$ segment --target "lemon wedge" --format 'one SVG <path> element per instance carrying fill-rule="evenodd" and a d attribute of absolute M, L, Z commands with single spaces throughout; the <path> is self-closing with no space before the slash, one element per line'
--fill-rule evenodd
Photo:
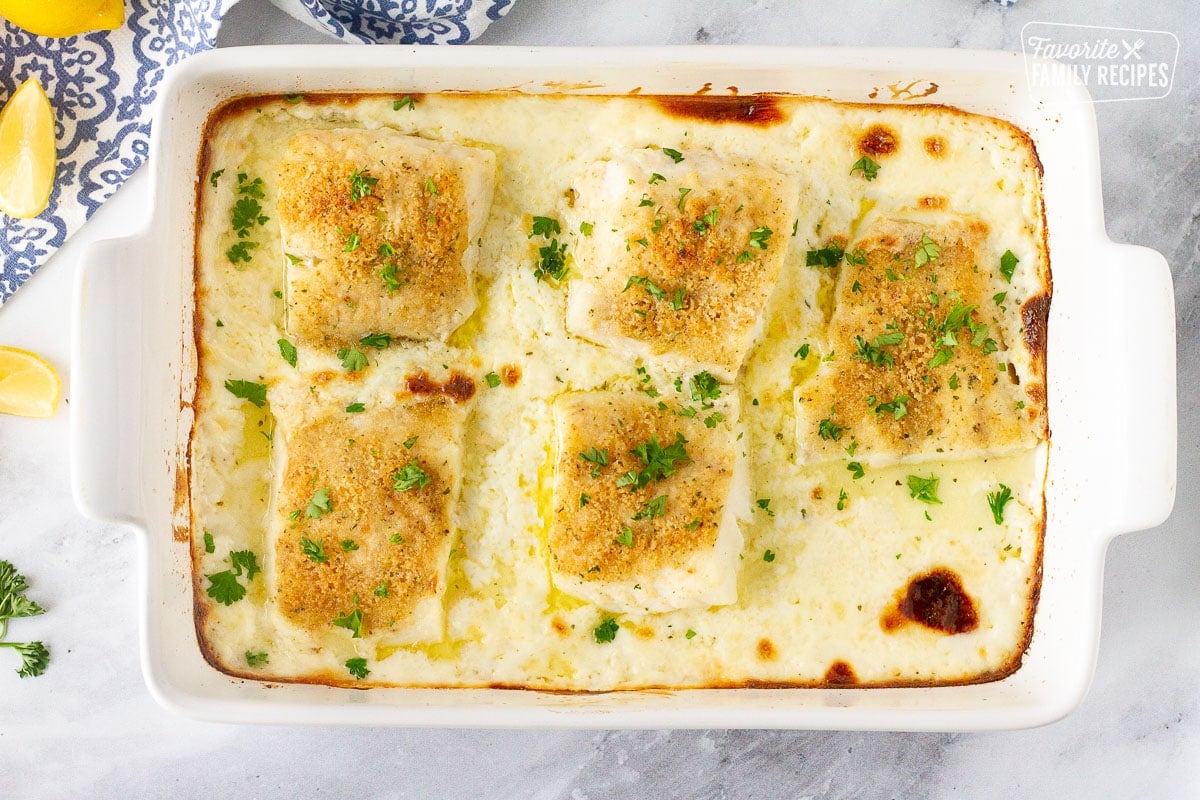
<path fill-rule="evenodd" d="M 0 0 L 0 15 L 19 27 L 35 34 L 50 37 L 67 37 L 90 31 L 115 29 L 124 22 L 124 0 Z"/>
<path fill-rule="evenodd" d="M 61 397 L 61 380 L 52 365 L 35 353 L 15 348 L 0 346 L 0 413 L 31 417 L 50 417 L 54 415 Z"/>
<path fill-rule="evenodd" d="M 56 147 L 53 111 L 44 90 L 36 79 L 30 78 L 18 88 L 0 113 L 0 210 L 11 217 L 24 218 L 35 217 L 46 208 L 53 184 L 56 166 Z"/>

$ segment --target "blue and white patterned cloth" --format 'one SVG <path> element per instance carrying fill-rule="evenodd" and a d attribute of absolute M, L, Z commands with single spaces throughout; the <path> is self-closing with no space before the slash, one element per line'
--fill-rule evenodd
<path fill-rule="evenodd" d="M 222 18 L 238 0 L 126 0 L 126 22 L 120 29 L 58 39 L 35 36 L 0 20 L 0 102 L 6 101 L 23 81 L 36 76 L 48 93 L 56 114 L 58 169 L 49 207 L 34 220 L 18 220 L 0 215 L 0 306 L 45 262 L 145 160 L 149 149 L 151 107 L 165 70 L 186 57 L 213 47 Z M 270 0 L 289 14 L 344 41 L 407 44 L 458 44 L 468 42 L 509 10 L 513 0 Z"/>

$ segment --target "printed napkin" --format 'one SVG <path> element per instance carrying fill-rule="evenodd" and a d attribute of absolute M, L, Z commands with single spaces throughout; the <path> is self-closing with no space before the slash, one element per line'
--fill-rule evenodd
<path fill-rule="evenodd" d="M 186 57 L 213 47 L 223 16 L 238 0 L 126 0 L 126 21 L 120 29 L 58 39 L 37 36 L 0 21 L 0 102 L 5 101 L 26 78 L 37 77 L 49 96 L 56 115 L 58 160 L 56 179 L 48 208 L 35 219 L 19 220 L 0 215 L 0 306 L 45 262 L 145 160 L 148 154 L 152 105 L 165 70 Z M 468 42 L 508 11 L 513 0 L 270 0 L 290 15 L 347 42 L 410 44 L 458 44 Z"/>

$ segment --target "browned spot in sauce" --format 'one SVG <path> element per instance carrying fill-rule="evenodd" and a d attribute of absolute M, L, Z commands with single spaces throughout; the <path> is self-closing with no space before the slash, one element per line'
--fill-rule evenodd
<path fill-rule="evenodd" d="M 560 617 L 556 616 L 551 619 L 551 626 L 555 632 L 561 636 L 566 637 L 570 630 L 568 626 Z"/>
<path fill-rule="evenodd" d="M 1050 299 L 1048 294 L 1039 294 L 1026 301 L 1021 310 L 1024 335 L 1027 346 L 1034 358 L 1043 358 L 1045 354 L 1046 342 L 1046 332 Z"/>
<path fill-rule="evenodd" d="M 890 129 L 882 125 L 873 125 L 859 138 L 858 147 L 860 153 L 871 156 L 885 156 L 894 153 L 898 147 L 898 139 L 896 134 Z"/>
<path fill-rule="evenodd" d="M 832 663 L 825 674 L 825 683 L 832 685 L 853 685 L 858 683 L 857 677 L 851 665 L 844 661 L 839 660 Z"/>
<path fill-rule="evenodd" d="M 653 629 L 646 626 L 639 626 L 635 629 L 635 633 L 638 638 L 649 640 L 655 638 L 655 633 Z"/>
<path fill-rule="evenodd" d="M 938 83 L 915 80 L 903 85 L 899 81 L 888 85 L 893 100 L 913 100 L 927 97 L 937 92 L 939 88 Z M 919 85 L 924 83 L 928 84 L 923 87 Z"/>
<path fill-rule="evenodd" d="M 473 379 L 456 371 L 452 372 L 450 378 L 444 383 L 439 383 L 423 371 L 413 375 L 406 376 L 406 389 L 415 394 L 442 394 L 458 402 L 463 402 L 472 398 L 475 392 L 475 383 Z"/>
<path fill-rule="evenodd" d="M 946 142 L 941 136 L 929 136 L 924 141 L 924 149 L 930 156 L 939 157 L 943 154 L 946 148 Z"/>
<path fill-rule="evenodd" d="M 500 377 L 505 385 L 511 387 L 518 384 L 522 376 L 520 368 L 515 365 L 507 365 L 501 368 Z"/>
<path fill-rule="evenodd" d="M 336 378 L 338 373 L 327 370 L 323 370 L 312 374 L 312 380 L 314 384 L 322 385 L 328 383 Z"/>
<path fill-rule="evenodd" d="M 821 500 L 824 494 L 822 486 L 817 486 L 812 489 L 811 496 L 813 500 Z"/>
<path fill-rule="evenodd" d="M 760 660 L 769 661 L 774 660 L 778 657 L 778 653 L 774 645 L 769 639 L 763 638 L 758 641 L 757 646 L 757 655 Z"/>
<path fill-rule="evenodd" d="M 869 99 L 877 99 L 879 92 L 879 87 L 873 87 L 872 91 L 867 95 Z"/>
<path fill-rule="evenodd" d="M 927 196 L 920 198 L 919 203 L 922 206 L 928 208 L 941 209 L 945 207 L 947 203 L 947 198 L 940 196 Z"/>
<path fill-rule="evenodd" d="M 881 627 L 886 631 L 894 631 L 910 621 L 947 634 L 956 634 L 970 631 L 978 627 L 978 617 L 974 603 L 964 589 L 957 574 L 945 567 L 938 567 L 927 573 L 913 577 L 898 594 L 896 605 L 881 617 Z"/>
<path fill-rule="evenodd" d="M 738 123 L 768 127 L 781 123 L 785 117 L 775 96 L 756 94 L 743 96 L 701 95 L 675 96 L 657 96 L 652 99 L 666 112 L 677 117 L 719 123 Z"/>

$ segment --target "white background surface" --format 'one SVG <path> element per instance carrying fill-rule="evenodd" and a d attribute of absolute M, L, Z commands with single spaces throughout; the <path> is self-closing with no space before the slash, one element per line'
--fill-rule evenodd
<path fill-rule="evenodd" d="M 1030 20 L 1169 30 L 1182 40 L 1174 91 L 1165 99 L 1098 106 L 1107 226 L 1112 239 L 1155 247 L 1167 256 L 1176 279 L 1179 375 L 1179 493 L 1174 514 L 1164 527 L 1116 539 L 1107 560 L 1103 632 L 1095 683 L 1080 709 L 1061 722 L 1032 731 L 988 734 L 911 734 L 795 732 L 545 732 L 243 727 L 198 723 L 172 716 L 155 705 L 142 684 L 137 656 L 136 540 L 124 529 L 91 524 L 75 512 L 69 494 L 67 408 L 49 422 L 0 417 L 0 554 L 27 573 L 48 615 L 12 624 L 13 636 L 45 639 L 55 656 L 45 677 L 19 681 L 6 651 L 0 650 L 0 798 L 313 797 L 730 798 L 1200 798 L 1200 386 L 1200 22 L 1193 0 L 1023 0 L 1012 10 L 973 0 L 841 0 L 835 4 L 754 0 L 521 0 L 479 40 L 489 44 L 734 44 L 941 46 L 1018 49 L 1020 27 Z M 148 202 L 145 175 L 139 173 L 0 313 L 0 342 L 42 351 L 68 377 L 71 285 L 87 242 L 135 230 Z M 242 0 L 226 20 L 221 45 L 325 40 L 261 0 Z M 1104 331 L 1096 331 L 1096 347 L 1105 347 Z"/>

